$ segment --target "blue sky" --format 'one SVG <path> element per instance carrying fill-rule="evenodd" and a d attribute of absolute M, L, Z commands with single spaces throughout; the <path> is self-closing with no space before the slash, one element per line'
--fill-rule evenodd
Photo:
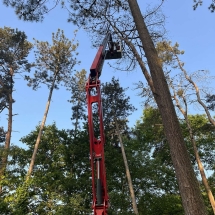
<path fill-rule="evenodd" d="M 210 13 L 207 9 L 207 5 L 198 8 L 197 11 L 193 11 L 192 6 L 193 0 L 184 1 L 176 0 L 165 0 L 163 11 L 166 17 L 167 38 L 173 42 L 178 42 L 185 53 L 182 59 L 185 63 L 185 68 L 190 72 L 202 69 L 207 69 L 214 75 L 215 61 L 215 37 L 214 18 L 215 14 Z M 14 114 L 19 114 L 14 117 L 12 139 L 12 144 L 18 144 L 20 138 L 26 135 L 35 128 L 42 119 L 48 95 L 48 89 L 43 87 L 36 91 L 31 90 L 21 78 L 17 76 L 14 95 L 15 102 L 13 108 Z M 52 32 L 56 32 L 58 28 L 63 29 L 68 38 L 73 38 L 73 31 L 78 28 L 67 22 L 68 15 L 66 11 L 58 7 L 53 10 L 47 15 L 42 23 L 25 22 L 17 19 L 13 9 L 6 7 L 0 3 L 0 28 L 5 26 L 18 29 L 26 32 L 29 41 L 33 41 L 33 38 L 44 41 L 50 41 Z M 136 96 L 137 91 L 130 90 L 134 88 L 132 84 L 141 80 L 145 80 L 139 68 L 130 73 L 115 71 L 107 66 L 107 63 L 103 69 L 101 80 L 103 82 L 110 81 L 113 75 L 118 78 L 124 87 L 129 87 L 127 94 L 131 97 L 131 101 L 138 109 L 129 119 L 130 125 L 134 125 L 140 117 L 142 113 L 141 98 Z M 71 118 L 71 107 L 67 100 L 70 99 L 70 93 L 63 88 L 54 92 L 46 125 L 56 121 L 57 127 L 67 129 L 72 127 Z M 77 37 L 80 43 L 78 50 L 81 64 L 75 68 L 79 70 L 84 69 L 88 71 L 95 56 L 97 50 L 92 48 L 91 42 L 88 36 L 84 31 L 80 29 Z M 0 124 L 6 127 L 7 123 L 6 118 L 6 112 L 2 112 L 0 118 Z M 146 1 L 138 0 L 142 11 L 145 7 L 150 1 Z M 215 81 L 211 81 L 211 86 L 215 85 Z"/>

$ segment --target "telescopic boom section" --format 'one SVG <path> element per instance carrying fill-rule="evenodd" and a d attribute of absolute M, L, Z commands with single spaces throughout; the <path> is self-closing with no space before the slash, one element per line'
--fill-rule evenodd
<path fill-rule="evenodd" d="M 104 62 L 104 60 L 111 59 L 116 59 L 121 58 L 121 44 L 112 42 L 112 38 L 110 33 L 108 33 L 99 48 L 90 70 L 90 74 L 86 86 L 88 114 L 89 137 L 90 141 L 90 157 L 92 176 L 92 183 L 93 203 L 92 207 L 95 215 L 107 215 L 108 203 L 108 197 L 106 179 L 105 159 L 104 154 L 104 147 L 105 141 L 103 121 L 102 106 L 100 87 L 100 80 L 99 80 Z M 92 107 L 93 103 L 97 105 L 99 124 L 99 131 L 100 133 L 98 137 L 95 137 L 93 116 Z M 108 45 L 108 50 L 105 49 Z"/>

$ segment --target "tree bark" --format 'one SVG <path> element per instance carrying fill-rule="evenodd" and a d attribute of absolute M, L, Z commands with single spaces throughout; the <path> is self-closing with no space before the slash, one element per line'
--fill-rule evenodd
<path fill-rule="evenodd" d="M 215 215 L 215 202 L 214 197 L 211 191 L 210 184 L 209 186 L 208 182 L 204 169 L 203 165 L 200 158 L 196 144 L 196 142 L 194 136 L 192 132 L 192 130 L 191 126 L 187 117 L 186 116 L 186 120 L 188 127 L 191 141 L 193 146 L 194 152 L 198 167 L 202 180 L 204 186 L 210 202 L 213 210 L 214 215 Z"/>
<path fill-rule="evenodd" d="M 183 94 L 182 96 L 185 106 L 185 110 L 182 108 L 176 95 L 174 88 L 173 89 L 174 93 L 174 97 L 176 104 L 176 105 L 180 111 L 183 115 L 185 119 L 189 132 L 190 139 L 192 143 L 195 157 L 197 162 L 198 167 L 202 180 L 204 186 L 210 202 L 213 210 L 214 215 L 215 213 L 215 202 L 214 197 L 211 191 L 211 189 L 208 183 L 208 182 L 204 169 L 204 167 L 201 161 L 196 144 L 195 136 L 194 136 L 192 127 L 188 118 L 187 113 L 187 104 L 186 99 Z"/>
<path fill-rule="evenodd" d="M 78 115 L 78 108 L 77 109 L 76 118 L 75 117 L 75 122 L 74 127 L 75 125 L 74 134 L 74 138 L 76 138 L 78 127 L 79 120 Z M 77 107 L 81 106 L 80 105 L 80 102 L 81 104 L 80 99 L 81 98 L 78 98 L 78 102 Z"/>
<path fill-rule="evenodd" d="M 126 155 L 125 152 L 123 142 L 120 134 L 119 127 L 116 119 L 115 121 L 117 134 L 121 145 L 121 149 L 124 163 L 126 171 L 126 174 L 128 182 L 131 198 L 132 202 L 132 206 L 135 214 L 137 215 L 139 214 L 136 202 L 136 199 L 134 191 L 131 177 L 129 168 Z"/>
<path fill-rule="evenodd" d="M 0 171 L 0 180 L 2 180 L 3 175 L 4 177 L 6 166 L 7 166 L 8 156 L 8 151 L 10 147 L 11 138 L 12 128 L 12 120 L 13 114 L 12 109 L 13 99 L 12 95 L 13 91 L 13 71 L 14 70 L 10 69 L 11 74 L 10 77 L 10 87 L 8 97 L 8 127 L 6 135 L 4 150 L 2 158 L 2 165 Z M 0 195 L 2 192 L 2 186 L 0 186 Z"/>
<path fill-rule="evenodd" d="M 200 188 L 192 166 L 182 134 L 170 93 L 164 74 L 161 63 L 159 59 L 154 45 L 144 21 L 144 20 L 137 2 L 136 0 L 128 0 L 131 12 L 139 34 L 148 63 L 155 91 L 153 94 L 159 109 L 164 127 L 165 134 L 169 144 L 172 161 L 174 166 L 181 196 L 182 200 L 183 207 L 186 215 L 206 215 L 207 213 L 201 194 Z"/>
<path fill-rule="evenodd" d="M 50 90 L 48 100 L 46 106 L 45 111 L 40 127 L 37 139 L 35 144 L 34 149 L 31 160 L 28 171 L 26 178 L 26 183 L 29 180 L 33 171 L 34 166 L 37 152 L 40 142 L 42 134 L 42 132 L 44 128 L 48 113 L 50 105 L 51 100 L 54 87 L 56 78 L 56 76 L 55 74 Z"/>

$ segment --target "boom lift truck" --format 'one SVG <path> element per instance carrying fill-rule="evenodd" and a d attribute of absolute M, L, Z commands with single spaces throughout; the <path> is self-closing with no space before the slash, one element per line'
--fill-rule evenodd
<path fill-rule="evenodd" d="M 102 43 L 99 48 L 94 60 L 90 69 L 90 74 L 86 86 L 86 87 L 88 114 L 89 137 L 90 141 L 90 157 L 92 176 L 92 186 L 93 202 L 92 206 L 94 215 L 107 215 L 108 203 L 108 197 L 106 179 L 106 174 L 104 154 L 104 146 L 105 142 L 103 121 L 102 106 L 100 87 L 100 82 L 99 78 L 101 74 L 103 65 L 105 60 L 114 59 L 118 59 L 122 57 L 121 46 L 120 42 L 113 42 L 111 34 L 108 32 Z M 92 107 L 93 103 L 97 104 L 98 108 L 98 113 L 100 134 L 99 137 L 95 137 L 94 130 Z"/>

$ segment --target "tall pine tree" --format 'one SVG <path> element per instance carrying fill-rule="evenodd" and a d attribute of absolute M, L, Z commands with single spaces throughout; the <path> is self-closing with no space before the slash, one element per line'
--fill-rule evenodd
<path fill-rule="evenodd" d="M 28 85 L 33 87 L 33 89 L 37 89 L 40 84 L 46 84 L 49 89 L 49 94 L 48 99 L 38 135 L 35 145 L 27 175 L 26 179 L 27 181 L 32 174 L 37 152 L 46 120 L 51 101 L 53 90 L 58 88 L 58 86 L 62 83 L 66 85 L 71 81 L 72 74 L 73 68 L 78 62 L 76 58 L 77 53 L 76 51 L 78 44 L 74 39 L 71 41 L 65 37 L 64 32 L 58 29 L 57 33 L 52 35 L 52 45 L 47 42 L 42 42 L 35 40 L 35 45 L 37 49 L 35 53 L 36 61 L 36 70 L 33 77 L 27 76 L 25 77 L 28 82 Z"/>
<path fill-rule="evenodd" d="M 4 151 L 1 157 L 0 174 L 0 181 L 4 175 L 4 172 L 7 164 L 8 156 L 8 151 L 10 147 L 12 129 L 13 117 L 14 116 L 13 111 L 13 104 L 15 101 L 13 97 L 15 79 L 14 81 L 15 76 L 23 72 L 29 72 L 30 70 L 31 64 L 29 64 L 27 58 L 29 53 L 33 46 L 30 42 L 27 41 L 27 37 L 25 33 L 16 29 L 12 29 L 8 27 L 3 27 L 5 28 L 0 28 L 0 113 L 5 109 L 9 110 L 8 111 L 8 126 L 6 132 L 6 136 L 5 140 Z M 0 194 L 2 189 L 0 184 Z M 2 130 L 1 134 L 4 131 Z"/>

